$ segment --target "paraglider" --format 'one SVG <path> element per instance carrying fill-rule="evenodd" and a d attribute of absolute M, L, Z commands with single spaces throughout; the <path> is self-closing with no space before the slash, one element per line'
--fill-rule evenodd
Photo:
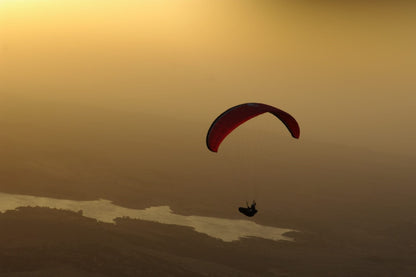
<path fill-rule="evenodd" d="M 256 208 L 256 203 L 253 199 L 253 201 L 250 207 L 246 201 L 246 203 L 247 207 L 239 207 L 239 212 L 249 217 L 251 217 L 255 215 L 258 212 Z"/>
<path fill-rule="evenodd" d="M 206 136 L 206 144 L 209 150 L 213 152 L 217 152 L 222 142 L 232 131 L 245 122 L 255 117 L 264 113 L 270 113 L 277 117 L 286 126 L 292 137 L 298 139 L 300 135 L 300 129 L 296 119 L 286 112 L 275 107 L 269 105 L 258 103 L 247 103 L 239 105 L 230 108 L 217 117 L 211 125 Z M 254 216 L 257 212 L 256 203 L 253 199 L 253 203 L 250 207 L 247 202 L 247 207 L 240 207 L 238 211 L 249 217 Z"/>

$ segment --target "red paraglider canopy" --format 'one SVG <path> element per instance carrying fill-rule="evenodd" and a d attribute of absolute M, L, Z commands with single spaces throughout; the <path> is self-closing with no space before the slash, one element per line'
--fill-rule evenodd
<path fill-rule="evenodd" d="M 208 131 L 206 141 L 208 149 L 213 152 L 217 152 L 220 145 L 227 135 L 240 125 L 252 118 L 264 113 L 268 112 L 274 115 L 282 121 L 286 125 L 293 138 L 299 138 L 300 134 L 300 129 L 298 124 L 294 118 L 289 114 L 281 110 L 269 105 L 258 103 L 246 103 L 244 104 L 238 105 L 227 110 L 217 117 Z"/>

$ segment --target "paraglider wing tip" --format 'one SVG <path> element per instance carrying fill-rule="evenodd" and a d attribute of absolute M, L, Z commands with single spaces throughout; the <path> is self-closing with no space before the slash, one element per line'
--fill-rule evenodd
<path fill-rule="evenodd" d="M 215 145 L 212 145 L 209 141 L 209 132 L 206 139 L 206 145 L 209 150 L 210 151 L 216 153 L 218 151 L 218 147 L 215 147 Z"/>

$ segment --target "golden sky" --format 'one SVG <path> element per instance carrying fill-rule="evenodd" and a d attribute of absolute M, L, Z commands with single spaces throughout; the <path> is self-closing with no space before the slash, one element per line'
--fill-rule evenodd
<path fill-rule="evenodd" d="M 415 8 L 406 2 L 394 1 L 374 1 L 333 4 L 328 1 L 299 1 L 295 4 L 291 1 L 150 0 L 132 1 L 60 0 L 0 0 L 0 83 L 1 105 L 5 105 L 17 97 L 30 101 L 51 101 L 63 106 L 82 104 L 97 108 L 152 114 L 200 122 L 208 129 L 211 120 L 228 107 L 245 102 L 263 102 L 287 111 L 297 118 L 301 127 L 301 139 L 361 147 L 377 151 L 416 156 L 416 130 L 414 122 L 416 118 L 416 67 Z M 257 121 L 259 127 L 271 126 L 266 119 Z M 15 106 L 21 113 L 25 114 L 25 108 Z"/>

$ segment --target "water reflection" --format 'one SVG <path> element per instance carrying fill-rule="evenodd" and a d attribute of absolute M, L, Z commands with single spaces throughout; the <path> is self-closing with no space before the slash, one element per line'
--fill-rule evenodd
<path fill-rule="evenodd" d="M 203 233 L 209 236 L 220 239 L 226 242 L 230 242 L 246 237 L 256 237 L 273 240 L 293 240 L 283 234 L 294 230 L 273 227 L 260 225 L 248 220 L 238 220 L 221 218 L 198 216 L 186 216 L 174 214 L 171 209 L 167 206 L 152 207 L 141 210 L 127 208 L 115 205 L 111 201 L 103 199 L 91 201 L 84 201 L 66 200 L 35 196 L 0 193 L 0 212 L 4 212 L 8 210 L 13 210 L 19 207 L 35 206 L 74 211 L 74 212 L 83 211 L 83 216 L 107 223 L 115 223 L 115 218 L 126 217 L 134 219 L 150 221 L 166 224 L 171 224 L 191 227 L 197 232 Z"/>

